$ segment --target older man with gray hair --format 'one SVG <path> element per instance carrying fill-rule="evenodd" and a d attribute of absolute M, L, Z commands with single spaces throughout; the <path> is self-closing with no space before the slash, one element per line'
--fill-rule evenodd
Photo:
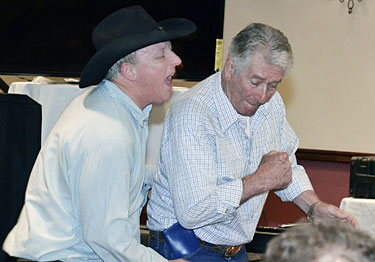
<path fill-rule="evenodd" d="M 242 30 L 233 39 L 222 71 L 210 76 L 182 95 L 171 107 L 165 119 L 160 155 L 159 174 L 155 182 L 148 208 L 148 227 L 151 231 L 149 245 L 168 258 L 181 257 L 180 253 L 173 248 L 174 238 L 168 233 L 177 231 L 179 235 L 194 235 L 190 240 L 195 238 L 199 245 L 191 254 L 182 253 L 182 257 L 190 261 L 248 261 L 244 244 L 252 241 L 259 219 L 269 191 L 274 191 L 284 201 L 292 201 L 307 214 L 311 221 L 318 221 L 322 218 L 328 216 L 350 221 L 354 226 L 358 226 L 356 220 L 349 214 L 332 205 L 322 202 L 315 193 L 304 168 L 297 164 L 295 153 L 298 147 L 298 140 L 286 118 L 285 106 L 276 88 L 291 69 L 293 60 L 292 50 L 288 40 L 281 31 L 265 24 L 253 23 Z"/>

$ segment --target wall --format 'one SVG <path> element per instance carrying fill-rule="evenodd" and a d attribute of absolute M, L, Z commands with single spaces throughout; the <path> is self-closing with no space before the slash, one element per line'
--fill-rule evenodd
<path fill-rule="evenodd" d="M 279 89 L 285 101 L 287 108 L 288 118 L 300 139 L 300 148 L 375 153 L 375 141 L 372 137 L 375 129 L 375 121 L 371 121 L 375 112 L 375 107 L 372 100 L 375 96 L 375 88 L 373 80 L 375 53 L 372 48 L 375 44 L 375 1 L 367 0 L 360 2 L 354 0 L 354 9 L 352 14 L 348 14 L 347 0 L 341 3 L 337 0 L 226 0 L 224 34 L 224 54 L 226 54 L 230 39 L 241 29 L 250 22 L 264 22 L 281 29 L 289 38 L 294 50 L 295 56 L 294 68 L 290 75 L 284 80 Z M 13 80 L 4 79 L 8 83 Z"/>
<path fill-rule="evenodd" d="M 269 24 L 282 30 L 290 41 L 294 51 L 295 59 L 294 68 L 291 73 L 280 86 L 279 90 L 286 103 L 288 118 L 300 139 L 300 148 L 371 153 L 375 151 L 375 141 L 373 134 L 375 127 L 375 121 L 371 120 L 375 114 L 375 106 L 373 102 L 375 95 L 375 85 L 373 79 L 375 68 L 375 53 L 373 49 L 375 45 L 375 1 L 367 0 L 360 2 L 354 0 L 355 5 L 352 14 L 348 14 L 347 0 L 341 3 L 337 0 L 230 0 L 226 0 L 224 31 L 224 54 L 226 54 L 230 39 L 239 31 L 250 22 L 260 22 Z"/>

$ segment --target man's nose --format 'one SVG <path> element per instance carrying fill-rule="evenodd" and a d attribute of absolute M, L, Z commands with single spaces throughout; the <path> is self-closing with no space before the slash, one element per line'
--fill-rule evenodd
<path fill-rule="evenodd" d="M 263 104 L 267 102 L 267 84 L 264 83 L 260 88 L 259 93 L 259 98 L 258 102 L 261 104 Z"/>
<path fill-rule="evenodd" d="M 176 66 L 180 65 L 182 61 L 181 60 L 179 56 L 172 51 L 170 51 L 171 53 L 171 63 L 175 66 Z"/>

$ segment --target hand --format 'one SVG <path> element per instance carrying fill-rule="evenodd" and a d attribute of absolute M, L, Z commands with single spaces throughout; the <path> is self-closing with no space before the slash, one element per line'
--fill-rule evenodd
<path fill-rule="evenodd" d="M 331 204 L 325 203 L 326 202 L 321 202 L 315 207 L 314 212 L 314 223 L 319 223 L 323 218 L 328 217 L 336 218 L 338 219 L 345 220 L 351 224 L 354 228 L 359 229 L 359 225 L 356 219 L 350 214 L 344 210 L 341 209 Z"/>
<path fill-rule="evenodd" d="M 187 260 L 181 259 L 178 259 L 174 260 L 168 260 L 171 262 L 187 262 Z"/>
<path fill-rule="evenodd" d="M 292 181 L 291 163 L 289 161 L 288 154 L 284 152 L 271 151 L 270 153 L 265 154 L 262 158 L 259 166 L 256 173 L 261 175 L 262 184 L 267 188 L 264 189 L 268 190 L 279 189 L 284 188 L 289 185 Z"/>
<path fill-rule="evenodd" d="M 276 160 L 282 161 L 289 158 L 287 153 L 280 152 L 273 150 L 272 151 L 262 156 L 262 157 L 261 161 L 259 165 L 265 164 L 265 163 L 273 161 L 278 161 Z"/>
<path fill-rule="evenodd" d="M 248 200 L 251 197 L 258 194 L 271 190 L 284 188 L 289 185 L 292 181 L 292 176 L 291 165 L 288 154 L 284 152 L 271 151 L 263 156 L 259 165 L 255 173 L 246 177 L 242 179 L 243 185 L 243 193 L 241 199 L 241 204 Z"/>

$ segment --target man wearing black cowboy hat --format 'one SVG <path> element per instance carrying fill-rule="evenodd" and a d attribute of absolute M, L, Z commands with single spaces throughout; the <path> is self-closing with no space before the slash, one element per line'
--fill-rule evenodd
<path fill-rule="evenodd" d="M 133 6 L 116 11 L 97 25 L 93 32 L 92 38 L 97 51 L 87 64 L 82 74 L 80 84 L 82 88 L 98 84 L 98 87 L 89 88 L 74 100 L 64 112 L 51 131 L 38 156 L 32 171 L 26 193 L 25 203 L 17 224 L 8 235 L 3 246 L 4 250 L 12 256 L 41 261 L 167 261 L 150 248 L 141 245 L 139 228 L 140 212 L 145 202 L 149 183 L 152 179 L 145 167 L 145 155 L 148 132 L 148 118 L 152 103 L 162 103 L 170 98 L 172 83 L 171 79 L 175 72 L 175 67 L 181 63 L 180 59 L 171 49 L 170 40 L 185 36 L 195 31 L 195 26 L 191 21 L 184 19 L 171 19 L 157 23 L 139 6 Z"/>

